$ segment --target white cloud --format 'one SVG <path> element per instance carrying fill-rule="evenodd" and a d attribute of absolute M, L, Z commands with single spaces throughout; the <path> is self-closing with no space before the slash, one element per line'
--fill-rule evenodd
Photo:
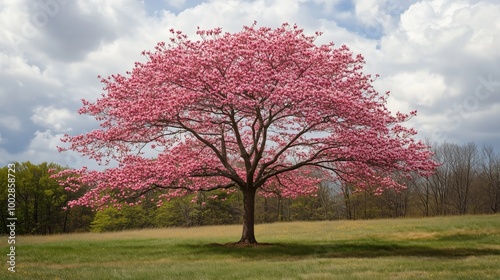
<path fill-rule="evenodd" d="M 21 121 L 17 118 L 14 116 L 0 116 L 0 126 L 1 126 L 7 129 L 17 131 L 21 130 Z"/>
<path fill-rule="evenodd" d="M 452 88 L 448 88 L 442 76 L 438 74 L 432 73 L 425 71 L 416 71 L 414 72 L 401 72 L 387 78 L 381 80 L 380 85 L 390 88 L 396 94 L 391 97 L 401 101 L 422 106 L 430 106 L 436 102 L 446 98 L 457 93 Z"/>
<path fill-rule="evenodd" d="M 169 5 L 174 7 L 179 8 L 183 7 L 186 1 L 184 0 L 165 0 L 165 2 Z"/>
<path fill-rule="evenodd" d="M 380 7 L 385 1 L 373 0 L 356 0 L 355 3 L 355 13 L 357 17 L 361 22 L 366 23 L 371 23 L 377 20 L 377 18 L 382 15 L 381 14 Z"/>
<path fill-rule="evenodd" d="M 38 106 L 34 110 L 31 119 L 34 123 L 53 130 L 57 132 L 68 132 L 72 130 L 70 126 L 72 122 L 76 119 L 68 109 L 64 108 L 58 109 L 53 106 L 45 107 Z"/>
<path fill-rule="evenodd" d="M 34 163 L 49 162 L 54 162 L 64 166 L 75 168 L 79 168 L 83 166 L 86 166 L 92 169 L 102 169 L 103 167 L 98 165 L 93 161 L 83 157 L 72 151 L 59 153 L 57 146 L 64 146 L 60 140 L 63 136 L 63 134 L 55 134 L 50 130 L 41 131 L 37 130 L 34 134 L 32 139 L 28 147 L 24 152 L 17 154 L 9 154 L 7 158 L 10 158 L 14 161 L 30 161 Z M 1 150 L 0 154 L 2 154 Z"/>
<path fill-rule="evenodd" d="M 429 54 L 434 53 L 439 54 L 442 50 L 461 51 L 465 51 L 475 56 L 481 56 L 485 53 L 491 53 L 497 50 L 496 45 L 500 40 L 497 35 L 500 28 L 500 23 L 497 16 L 500 12 L 500 6 L 484 2 L 473 4 L 469 1 L 421 1 L 411 6 L 405 13 L 401 15 L 401 23 L 399 33 L 407 38 L 406 43 L 414 45 L 417 47 L 426 48 Z"/>
<path fill-rule="evenodd" d="M 447 135 L 451 135 L 457 130 L 470 129 L 473 118 L 468 116 L 481 116 L 483 111 L 489 110 L 496 104 L 500 104 L 500 99 L 493 94 L 486 100 L 474 96 L 479 83 L 478 78 L 492 76 L 493 81 L 500 80 L 498 69 L 500 54 L 498 50 L 500 29 L 500 21 L 494 14 L 500 14 L 500 4 L 486 1 L 453 1 L 449 0 L 431 1 L 427 0 L 415 3 L 401 14 L 401 19 L 396 28 L 381 38 L 379 51 L 367 51 L 368 68 L 382 74 L 376 85 L 378 89 L 389 90 L 393 93 L 389 103 L 391 108 L 406 108 L 417 109 L 421 112 L 414 122 L 418 130 L 432 138 L 432 131 L 449 130 Z M 490 122 L 484 121 L 474 124 L 493 130 L 494 126 Z M 473 130 L 468 136 L 474 138 Z M 474 104 L 473 111 L 470 104 Z"/>
<path fill-rule="evenodd" d="M 23 57 L 18 55 L 10 56 L 0 52 L 0 75 L 7 77 L 16 77 L 16 81 L 19 86 L 24 86 L 24 81 L 31 81 L 48 85 L 55 86 L 61 86 L 63 83 L 56 78 L 51 75 L 53 70 L 50 64 L 44 65 L 44 69 L 41 69 L 39 65 L 34 64 L 30 63 Z M 49 63 L 51 62 L 45 61 L 42 63 Z"/>
<path fill-rule="evenodd" d="M 60 134 L 54 134 L 49 130 L 44 131 L 36 131 L 32 140 L 27 150 L 18 156 L 18 157 L 27 159 L 33 162 L 55 162 L 59 164 L 64 165 L 78 167 L 82 166 L 84 163 L 81 157 L 70 152 L 66 153 L 60 153 L 57 151 L 57 147 L 62 145 L 59 139 L 64 135 Z"/>

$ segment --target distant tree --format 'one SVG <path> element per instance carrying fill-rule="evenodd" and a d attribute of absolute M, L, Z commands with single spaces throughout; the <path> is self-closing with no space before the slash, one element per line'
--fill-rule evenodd
<path fill-rule="evenodd" d="M 332 188 L 327 182 L 322 182 L 318 189 L 317 196 L 319 207 L 321 211 L 320 219 L 327 220 L 329 220 L 333 218 L 332 200 L 334 195 Z"/>
<path fill-rule="evenodd" d="M 92 221 L 90 230 L 93 232 L 122 231 L 120 230 L 130 229 L 134 228 L 130 226 L 131 221 L 125 211 L 121 211 L 113 207 L 103 209 L 97 212 L 95 216 L 93 221 Z"/>
<path fill-rule="evenodd" d="M 485 187 L 485 196 L 486 198 L 484 202 L 492 213 L 500 213 L 500 155 L 494 153 L 493 147 L 489 146 L 484 146 L 482 150 L 483 155 L 483 159 L 481 168 L 482 182 Z"/>
<path fill-rule="evenodd" d="M 202 216 L 200 210 L 202 201 L 199 205 L 198 203 L 194 204 L 191 202 L 192 198 L 191 196 L 186 196 L 184 197 L 172 198 L 171 200 L 165 203 L 155 211 L 154 222 L 156 226 L 161 227 L 181 227 L 196 226 L 204 224 L 202 220 Z"/>
<path fill-rule="evenodd" d="M 92 190 L 69 204 L 97 207 L 122 203 L 133 204 L 144 200 L 147 192 L 156 193 L 158 206 L 167 198 L 220 189 L 241 191 L 243 198 L 243 230 L 239 243 L 257 243 L 254 232 L 256 192 L 278 188 L 282 197 L 294 197 L 316 193 L 320 179 L 310 175 L 319 174 L 352 183 L 360 189 L 377 184 L 377 192 L 403 187 L 393 179 L 394 171 L 406 172 L 415 171 L 428 176 L 435 166 L 427 146 L 413 139 L 416 130 L 401 125 L 416 112 L 391 114 L 386 107 L 388 93 L 380 94 L 373 89 L 371 76 L 362 73 L 364 58 L 360 55 L 354 56 L 345 45 L 335 49 L 332 43 L 318 46 L 313 43 L 317 36 L 307 36 L 298 27 L 285 24 L 278 28 L 256 28 L 255 24 L 235 34 L 224 33 L 218 28 L 206 31 L 197 30 L 203 40 L 191 41 L 182 32 L 172 30 L 171 44 L 159 43 L 155 52 L 144 52 L 148 62 L 135 64 L 135 68 L 125 76 L 116 75 L 103 79 L 105 94 L 95 102 L 84 101 L 79 113 L 95 116 L 102 128 L 80 135 L 63 137 L 70 147 L 60 150 L 73 150 L 105 164 L 109 160 L 116 160 L 119 166 L 100 171 L 81 169 L 60 172 L 59 176 L 75 175 L 60 183 L 77 191 L 83 185 L 93 186 Z"/>
<path fill-rule="evenodd" d="M 414 174 L 414 179 L 410 184 L 413 192 L 418 199 L 417 204 L 425 216 L 433 215 L 492 213 L 500 201 L 500 186 L 498 178 L 500 178 L 499 154 L 495 154 L 492 147 L 483 147 L 482 154 L 473 141 L 462 145 L 444 142 L 433 144 L 434 160 L 440 163 L 433 175 L 425 179 Z"/>
<path fill-rule="evenodd" d="M 53 163 L 44 162 L 40 164 L 36 165 L 28 161 L 20 163 L 14 161 L 15 171 L 15 190 L 16 206 L 15 213 L 17 220 L 16 234 L 46 234 L 76 231 L 84 231 L 88 229 L 93 214 L 87 209 L 80 207 L 74 208 L 68 211 L 64 210 L 69 200 L 73 200 L 82 195 L 87 190 L 82 187 L 79 193 L 67 192 L 55 179 L 51 179 L 49 171 L 58 172 L 65 170 L 63 166 Z M 7 179 L 0 181 L 0 197 L 2 201 L 7 201 Z M 7 213 L 6 204 L 0 204 L 1 217 L 4 230 L 7 222 L 5 213 Z M 7 168 L 0 168 L 0 178 L 6 178 Z M 76 213 L 79 213 L 77 218 Z"/>
<path fill-rule="evenodd" d="M 449 143 L 438 144 L 433 146 L 434 154 L 434 159 L 441 164 L 436 170 L 434 174 L 425 180 L 425 184 L 426 192 L 430 190 L 433 201 L 432 206 L 432 211 L 433 215 L 444 215 L 449 214 L 447 207 L 449 203 L 450 187 L 453 169 L 451 147 Z"/>
<path fill-rule="evenodd" d="M 345 209 L 345 218 L 348 219 L 354 219 L 353 206 L 353 202 L 352 195 L 353 197 L 354 186 L 353 186 L 347 182 L 341 182 L 340 185 L 340 193 L 342 194 L 342 198 Z"/>
<path fill-rule="evenodd" d="M 474 185 L 477 181 L 480 168 L 479 156 L 476 144 L 472 142 L 460 146 L 455 144 L 450 146 L 452 155 L 451 159 L 451 163 L 453 166 L 453 170 L 451 182 L 451 188 L 450 188 L 452 197 L 451 202 L 457 214 L 467 214 L 471 203 L 474 198 L 472 195 L 472 190 L 475 186 Z"/>
<path fill-rule="evenodd" d="M 412 193 L 412 198 L 413 204 L 417 206 L 423 214 L 426 217 L 431 215 L 431 207 L 433 201 L 429 182 L 427 178 L 423 178 L 417 175 L 418 174 L 413 174 L 412 179 L 408 183 L 410 189 Z"/>

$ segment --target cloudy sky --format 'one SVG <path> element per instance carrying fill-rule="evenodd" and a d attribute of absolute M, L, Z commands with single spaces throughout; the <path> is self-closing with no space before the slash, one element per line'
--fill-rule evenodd
<path fill-rule="evenodd" d="M 131 70 L 135 61 L 144 61 L 140 51 L 152 50 L 158 41 L 168 41 L 170 28 L 182 30 L 194 40 L 197 25 L 204 29 L 221 27 L 228 32 L 239 32 L 243 25 L 251 25 L 255 19 L 259 26 L 279 27 L 283 22 L 296 23 L 311 35 L 316 31 L 325 32 L 316 43 L 334 42 L 338 46 L 345 44 L 355 52 L 363 54 L 368 62 L 364 72 L 381 75 L 374 84 L 380 92 L 391 91 L 389 107 L 392 111 L 408 112 L 416 108 L 419 115 L 408 123 L 419 131 L 419 138 L 460 143 L 474 141 L 479 145 L 490 144 L 500 153 L 500 1 L 496 0 L 248 0 L 214 0 L 204 1 L 174 0 L 115 0 L 111 1 L 91 0 L 0 0 L 0 166 L 12 161 L 55 162 L 72 167 L 95 166 L 95 164 L 72 153 L 58 153 L 56 146 L 61 144 L 59 140 L 64 133 L 79 134 L 96 128 L 98 124 L 91 118 L 75 113 L 81 105 L 81 99 L 94 100 L 102 94 L 102 87 L 96 75 L 106 76 Z"/>

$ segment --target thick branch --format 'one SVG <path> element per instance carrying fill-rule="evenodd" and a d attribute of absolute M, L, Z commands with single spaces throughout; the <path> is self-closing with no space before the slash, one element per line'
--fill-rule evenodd
<path fill-rule="evenodd" d="M 210 148 L 216 155 L 226 169 L 231 173 L 233 177 L 232 179 L 239 184 L 243 186 L 244 185 L 244 181 L 238 176 L 236 171 L 234 169 L 230 164 L 225 156 L 209 141 L 201 136 L 199 133 L 183 124 L 181 120 L 179 118 L 178 120 L 179 124 L 186 130 L 189 132 L 206 146 Z"/>

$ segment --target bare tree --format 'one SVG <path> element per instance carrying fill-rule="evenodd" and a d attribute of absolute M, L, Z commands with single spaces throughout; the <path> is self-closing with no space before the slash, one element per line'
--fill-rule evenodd
<path fill-rule="evenodd" d="M 434 200 L 433 215 L 446 215 L 447 211 L 447 196 L 449 192 L 448 190 L 452 167 L 451 160 L 450 144 L 444 142 L 443 144 L 435 146 L 434 151 L 434 159 L 441 164 L 437 169 L 433 176 L 426 179 L 426 188 L 429 189 L 432 194 Z"/>
<path fill-rule="evenodd" d="M 480 162 L 479 159 L 477 145 L 471 142 L 461 146 L 454 144 L 449 144 L 450 160 L 452 175 L 450 182 L 450 189 L 452 198 L 451 202 L 455 211 L 459 214 L 466 214 L 469 206 L 474 197 L 471 195 L 472 193 L 473 184 L 477 181 Z"/>
<path fill-rule="evenodd" d="M 414 203 L 413 204 L 417 206 L 423 214 L 426 217 L 431 215 L 430 211 L 432 202 L 433 202 L 432 197 L 429 180 L 413 172 L 411 179 L 406 182 L 406 184 L 411 191 L 412 191 Z"/>
<path fill-rule="evenodd" d="M 482 150 L 484 161 L 482 162 L 481 171 L 483 181 L 485 189 L 485 203 L 492 212 L 496 213 L 500 212 L 500 155 L 494 153 L 492 146 L 484 146 Z"/>

